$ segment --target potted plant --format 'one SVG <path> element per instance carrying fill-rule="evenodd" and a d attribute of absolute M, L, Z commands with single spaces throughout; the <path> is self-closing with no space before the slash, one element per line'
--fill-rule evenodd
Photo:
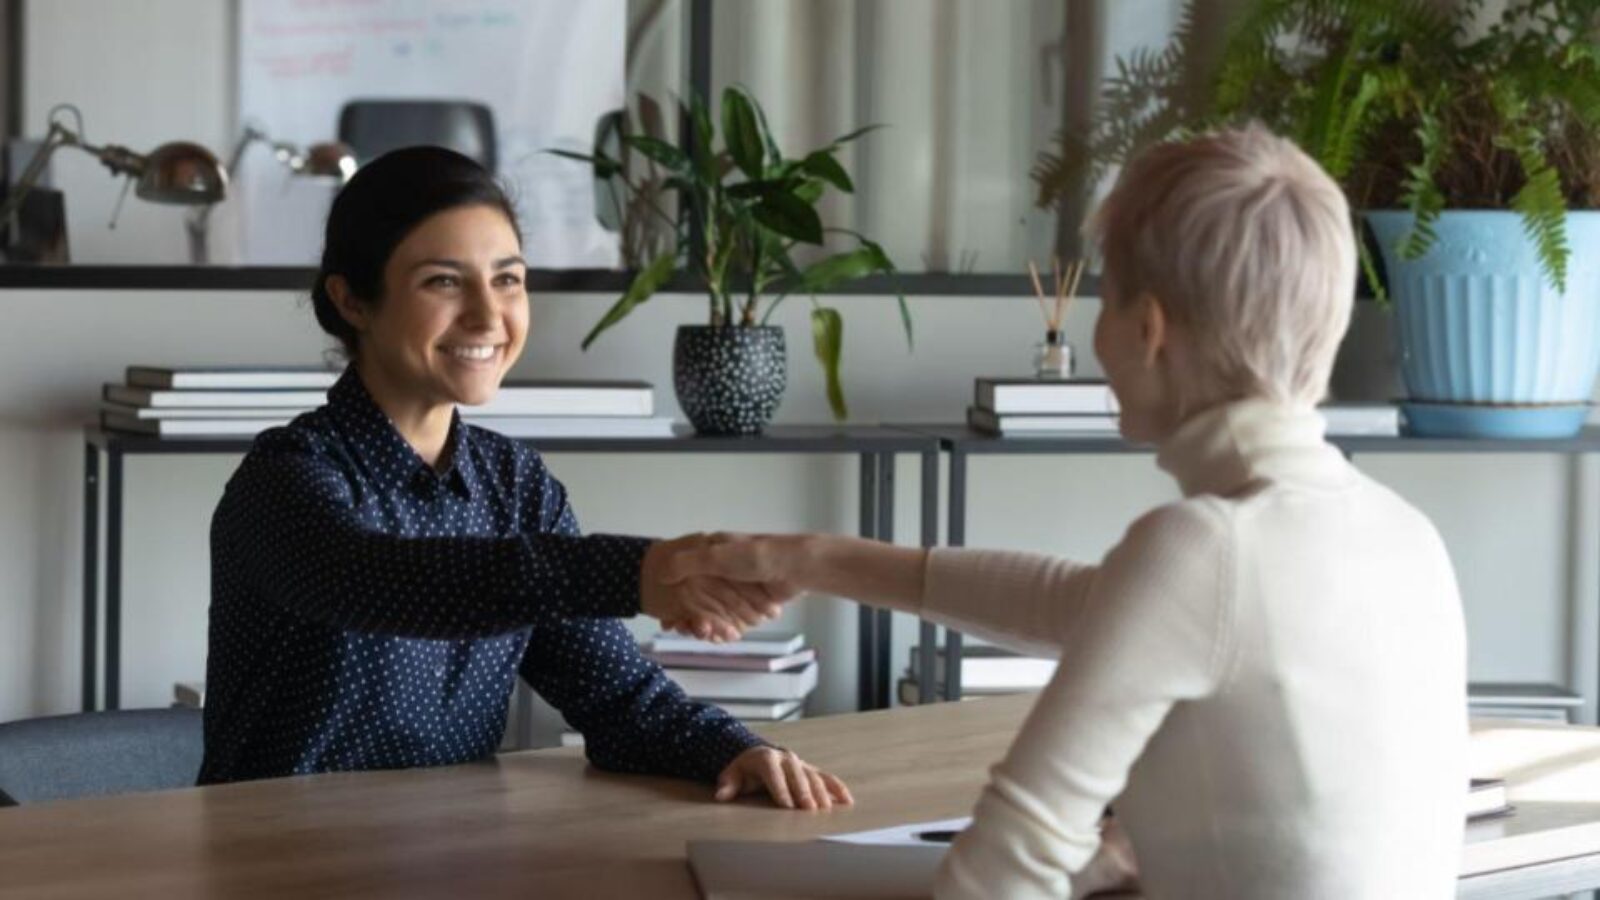
<path fill-rule="evenodd" d="M 872 273 L 893 274 L 894 265 L 878 244 L 849 229 L 825 228 L 816 207 L 828 189 L 851 193 L 855 187 L 836 153 L 872 128 L 862 128 L 801 156 L 785 156 L 773 138 L 762 108 L 744 88 L 730 86 L 721 94 L 719 135 L 704 104 L 694 97 L 680 108 L 690 136 L 681 147 L 650 134 L 620 133 L 619 147 L 646 159 L 653 173 L 635 177 L 625 160 L 599 147 L 591 154 L 551 151 L 593 165 L 596 177 L 632 199 L 627 208 L 665 223 L 672 235 L 671 245 L 639 270 L 626 291 L 583 340 L 584 349 L 661 289 L 681 266 L 703 281 L 708 297 L 708 323 L 679 327 L 674 344 L 674 386 L 681 407 L 698 432 L 706 434 L 759 434 L 775 412 L 787 382 L 784 331 L 769 320 L 786 298 L 796 293 L 812 295 L 811 321 L 814 352 L 824 369 L 829 406 L 838 420 L 849 415 L 839 374 L 844 324 L 838 310 L 819 303 L 814 294 Z M 830 233 L 850 240 L 854 247 L 801 265 L 793 256 L 801 244 L 821 247 Z M 676 193 L 681 216 L 671 217 L 658 202 L 666 192 Z M 903 296 L 897 297 L 908 346 L 913 338 L 909 311 Z"/>
<path fill-rule="evenodd" d="M 1094 130 L 1083 141 L 1066 134 L 1034 171 L 1044 201 L 1078 188 L 1154 139 L 1255 118 L 1296 141 L 1339 181 L 1375 237 L 1387 279 L 1365 243 L 1361 255 L 1365 278 L 1379 299 L 1392 298 L 1408 428 L 1415 434 L 1561 436 L 1581 428 L 1600 364 L 1600 172 L 1600 7 L 1589 0 L 1512 0 L 1496 20 L 1480 28 L 1478 3 L 1439 4 L 1418 0 L 1253 0 L 1232 24 L 1214 61 L 1206 63 L 1192 4 L 1167 50 L 1123 59 L 1104 91 Z"/>

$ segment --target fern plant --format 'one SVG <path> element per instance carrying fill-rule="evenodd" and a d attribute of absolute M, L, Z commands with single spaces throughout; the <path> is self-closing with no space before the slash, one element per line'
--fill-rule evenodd
<path fill-rule="evenodd" d="M 840 376 L 844 324 L 838 310 L 819 303 L 816 294 L 872 273 L 894 274 L 895 266 L 880 245 L 853 230 L 825 227 L 815 207 L 827 189 L 853 193 L 854 183 L 836 156 L 843 147 L 877 127 L 861 128 L 800 156 L 785 155 L 774 140 L 761 106 L 745 89 L 732 85 L 721 94 L 720 136 L 704 103 L 693 97 L 679 107 L 695 138 L 682 147 L 648 134 L 620 134 L 622 148 L 645 157 L 652 166 L 645 176 L 634 178 L 624 161 L 598 147 L 591 155 L 556 149 L 548 152 L 587 163 L 615 194 L 628 194 L 633 215 L 650 215 L 669 229 L 673 245 L 640 268 L 626 291 L 583 339 L 584 349 L 660 290 L 680 267 L 689 269 L 706 285 L 710 325 L 752 327 L 766 324 L 785 299 L 795 294 L 811 295 L 813 350 L 824 370 L 829 405 L 837 420 L 849 416 Z M 827 234 L 842 236 L 856 246 L 802 266 L 792 256 L 799 245 L 821 246 Z M 672 218 L 657 202 L 665 191 L 676 192 L 682 217 Z M 912 343 L 912 322 L 903 294 L 896 297 L 908 345 Z"/>
<path fill-rule="evenodd" d="M 1172 40 L 1160 54 L 1145 51 L 1117 61 L 1116 73 L 1105 85 L 1088 135 L 1060 133 L 1053 150 L 1041 156 L 1034 170 L 1040 206 L 1051 206 L 1065 194 L 1090 190 L 1111 170 L 1151 143 L 1254 118 L 1296 142 L 1342 184 L 1354 209 L 1401 208 L 1414 213 L 1414 226 L 1399 248 L 1404 258 L 1420 258 L 1434 245 L 1437 217 L 1447 208 L 1508 208 L 1518 213 L 1551 282 L 1564 291 L 1570 250 L 1564 225 L 1568 208 L 1600 208 L 1600 0 L 1513 0 L 1493 22 L 1482 28 L 1483 0 L 1462 0 L 1445 8 L 1430 0 L 1253 0 L 1224 30 L 1220 52 L 1210 61 L 1195 24 L 1197 4 L 1191 0 Z M 1364 245 L 1361 260 L 1369 284 L 1380 299 L 1385 294 Z"/>

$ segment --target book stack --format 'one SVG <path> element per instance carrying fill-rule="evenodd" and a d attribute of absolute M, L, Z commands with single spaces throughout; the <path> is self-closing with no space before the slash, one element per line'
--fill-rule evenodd
<path fill-rule="evenodd" d="M 1356 437 L 1360 436 L 1393 437 L 1400 435 L 1400 411 L 1397 405 L 1390 403 L 1349 403 L 1345 404 L 1327 404 L 1319 407 L 1318 411 L 1326 422 L 1326 434 L 1332 437 Z"/>
<path fill-rule="evenodd" d="M 1056 672 L 1057 660 L 1045 657 L 1027 656 L 989 645 L 964 643 L 961 655 L 961 690 L 963 699 L 1016 693 L 1042 689 Z M 920 647 L 913 646 L 905 675 L 896 686 L 901 705 L 915 705 L 921 702 L 918 675 L 921 658 Z M 934 654 L 933 680 L 937 697 L 945 694 L 946 648 L 940 646 Z"/>
<path fill-rule="evenodd" d="M 285 424 L 295 416 L 325 403 L 326 391 L 339 378 L 335 372 L 309 367 L 202 367 L 172 368 L 152 366 L 134 366 L 127 368 L 125 384 L 105 384 L 100 424 L 107 430 L 167 437 L 220 437 L 253 435 L 267 428 Z"/>
<path fill-rule="evenodd" d="M 1118 432 L 1117 403 L 1110 388 L 1104 381 L 979 377 L 975 383 L 974 401 L 968 410 L 968 423 L 973 429 L 1001 436 L 1115 436 Z"/>
<path fill-rule="evenodd" d="M 507 380 L 487 404 L 460 407 L 463 419 L 469 423 L 514 438 L 615 437 L 631 438 L 670 437 L 674 434 L 672 418 L 654 415 L 654 393 L 651 384 L 640 381 L 549 381 Z"/>
<path fill-rule="evenodd" d="M 645 648 L 645 656 L 663 667 L 667 675 L 692 698 L 718 705 L 738 719 L 753 722 L 779 721 L 800 718 L 804 700 L 818 685 L 818 664 L 815 650 L 805 646 L 803 634 L 791 632 L 754 631 L 735 642 L 716 644 L 668 633 L 657 634 Z"/>
<path fill-rule="evenodd" d="M 311 367 L 181 367 L 130 366 L 124 384 L 105 384 L 101 423 L 107 430 L 165 437 L 211 437 L 252 436 L 326 403 L 326 393 L 339 377 L 338 373 Z M 507 381 L 486 405 L 460 408 L 466 422 L 515 438 L 600 437 L 671 437 L 672 419 L 654 415 L 653 387 L 643 382 Z"/>

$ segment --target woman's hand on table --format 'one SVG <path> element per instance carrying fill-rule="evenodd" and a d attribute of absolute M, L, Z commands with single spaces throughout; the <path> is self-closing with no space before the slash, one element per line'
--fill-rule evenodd
<path fill-rule="evenodd" d="M 769 746 L 758 746 L 746 750 L 733 760 L 718 777 L 714 798 L 720 802 L 727 802 L 751 793 L 764 792 L 770 796 L 774 804 L 785 809 L 824 810 L 853 804 L 853 797 L 842 780 L 807 763 L 791 751 Z"/>

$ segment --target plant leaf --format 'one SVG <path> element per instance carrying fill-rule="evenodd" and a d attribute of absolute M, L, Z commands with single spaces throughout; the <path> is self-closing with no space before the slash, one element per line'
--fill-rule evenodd
<path fill-rule="evenodd" d="M 888 275 L 895 275 L 897 269 L 891 259 L 879 244 L 850 229 L 838 228 L 829 230 L 847 234 L 855 238 L 861 246 L 859 250 L 870 254 L 874 264 L 872 271 Z M 909 351 L 914 353 L 914 327 L 908 303 L 903 292 L 896 289 L 897 304 Z"/>
<path fill-rule="evenodd" d="M 887 127 L 882 124 L 871 124 L 857 129 L 835 139 L 830 145 L 832 147 L 838 147 L 864 136 L 872 132 Z"/>
<path fill-rule="evenodd" d="M 813 206 L 792 193 L 778 192 L 762 196 L 752 209 L 753 216 L 759 224 L 779 234 L 797 241 L 813 244 L 822 244 L 823 232 L 820 218 Z"/>
<path fill-rule="evenodd" d="M 801 168 L 809 174 L 826 181 L 845 193 L 853 193 L 853 184 L 847 172 L 832 154 L 831 150 L 819 150 L 808 155 L 801 163 Z"/>
<path fill-rule="evenodd" d="M 722 97 L 722 122 L 724 142 L 734 162 L 747 177 L 753 180 L 760 179 L 763 173 L 765 149 L 750 99 L 740 90 L 730 87 L 724 90 Z"/>
<path fill-rule="evenodd" d="M 843 330 L 842 318 L 836 309 L 817 306 L 812 310 L 811 317 L 815 355 L 824 369 L 827 395 L 831 410 L 836 420 L 842 421 L 848 418 L 848 409 L 843 392 L 839 370 L 842 352 Z"/>
<path fill-rule="evenodd" d="M 801 272 L 801 280 L 796 290 L 807 293 L 826 291 L 839 284 L 857 279 L 874 272 L 883 271 L 878 254 L 871 248 L 864 246 L 854 250 L 831 255 L 808 266 Z"/>
<path fill-rule="evenodd" d="M 1414 260 L 1423 257 L 1436 241 L 1435 224 L 1446 204 L 1446 199 L 1434 178 L 1445 152 L 1445 140 L 1441 120 L 1428 108 L 1421 112 L 1416 134 L 1422 150 L 1421 160 L 1407 167 L 1407 174 L 1402 184 L 1401 201 L 1414 217 L 1412 229 L 1402 240 L 1398 249 L 1403 259 Z"/>
<path fill-rule="evenodd" d="M 543 152 L 560 157 L 590 164 L 594 171 L 594 177 L 598 180 L 606 180 L 621 172 L 621 164 L 603 155 L 588 155 L 565 150 L 550 148 Z"/>
<path fill-rule="evenodd" d="M 685 172 L 688 168 L 688 158 L 681 149 L 663 140 L 645 135 L 627 135 L 623 139 L 626 144 L 652 160 L 675 172 Z"/>
<path fill-rule="evenodd" d="M 676 252 L 668 252 L 659 256 L 637 274 L 627 291 L 607 312 L 584 339 L 581 346 L 586 351 L 600 334 L 622 320 L 638 306 L 650 298 L 673 274 L 676 264 Z"/>
<path fill-rule="evenodd" d="M 711 148 L 714 136 L 709 114 L 703 101 L 698 95 L 694 93 L 687 102 L 680 103 L 681 113 L 692 129 L 692 160 L 695 173 L 700 177 L 701 181 L 708 184 L 718 180 L 716 173 L 716 157 Z"/>
<path fill-rule="evenodd" d="M 782 178 L 766 180 L 751 180 L 730 186 L 726 192 L 730 197 L 738 199 L 755 199 L 779 193 L 792 194 L 803 185 L 802 180 L 795 178 Z"/>
<path fill-rule="evenodd" d="M 823 181 L 814 179 L 807 179 L 796 185 L 792 193 L 806 203 L 814 205 L 821 197 L 825 189 Z"/>

